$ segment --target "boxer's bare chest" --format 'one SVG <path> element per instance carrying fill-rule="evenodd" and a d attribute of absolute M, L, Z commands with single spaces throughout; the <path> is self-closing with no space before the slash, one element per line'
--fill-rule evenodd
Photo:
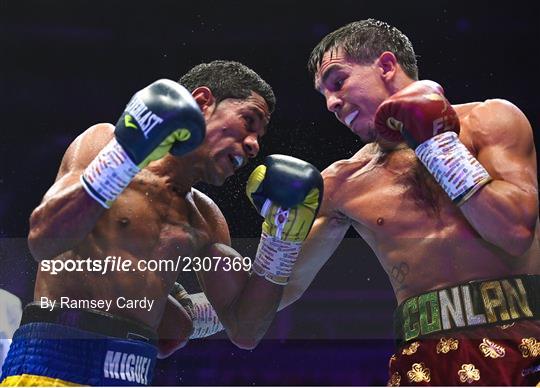
<path fill-rule="evenodd" d="M 452 236 L 475 235 L 473 230 L 460 211 L 450 200 L 446 194 L 416 156 L 413 150 L 407 147 L 384 153 L 377 145 L 365 149 L 360 168 L 355 168 L 354 163 L 344 172 L 347 190 L 343 190 L 343 212 L 355 222 L 355 227 L 367 235 L 380 241 L 405 238 L 448 238 Z M 459 138 L 468 148 L 473 149 L 468 127 L 464 124 Z M 466 115 L 461 115 L 460 119 L 465 121 Z"/>
<path fill-rule="evenodd" d="M 482 240 L 457 207 L 453 204 L 409 148 L 385 154 L 374 154 L 370 161 L 361 163 L 355 169 L 354 162 L 342 172 L 345 176 L 340 179 L 346 183 L 341 186 L 339 199 L 341 212 L 351 220 L 353 226 L 372 248 L 387 273 L 399 300 L 435 287 L 457 283 L 471 277 L 491 277 L 508 270 L 505 258 Z"/>
<path fill-rule="evenodd" d="M 112 248 L 123 252 L 128 252 L 137 258 L 157 259 L 176 258 L 181 255 L 186 256 L 194 255 L 209 242 L 210 234 L 210 228 L 208 222 L 200 210 L 197 203 L 196 194 L 192 191 L 181 193 L 157 180 L 143 175 L 135 180 L 117 200 L 113 207 L 99 220 L 92 234 L 93 244 L 98 249 Z"/>
<path fill-rule="evenodd" d="M 58 259 L 69 259 L 82 262 L 89 258 L 93 261 L 92 268 L 82 267 L 82 272 L 65 271 L 53 276 L 49 271 L 39 271 L 36 282 L 35 298 L 46 297 L 59 300 L 63 297 L 68 297 L 74 300 L 89 300 L 106 301 L 121 297 L 131 301 L 147 300 L 156 302 L 149 308 L 115 308 L 114 304 L 106 311 L 138 320 L 154 327 L 158 323 L 165 304 L 167 294 L 183 267 L 181 258 L 195 255 L 211 240 L 210 225 L 198 198 L 201 194 L 193 190 L 186 192 L 177 192 L 161 180 L 153 178 L 142 171 L 132 182 L 98 221 L 90 234 L 72 250 L 60 255 Z M 101 265 L 100 270 L 95 269 L 96 262 Z M 122 267 L 127 261 L 130 266 Z M 172 266 L 166 262 L 173 262 Z"/>
<path fill-rule="evenodd" d="M 451 217 L 457 221 L 461 217 L 438 185 L 417 159 L 412 150 L 408 149 L 404 149 L 396 151 L 373 155 L 373 159 L 359 170 L 353 172 L 354 168 L 349 171 L 346 187 L 342 195 L 342 212 L 352 219 L 357 229 L 361 229 L 377 240 L 383 239 L 387 240 L 431 235 L 443 225 L 439 222 L 444 217 L 447 223 Z"/>

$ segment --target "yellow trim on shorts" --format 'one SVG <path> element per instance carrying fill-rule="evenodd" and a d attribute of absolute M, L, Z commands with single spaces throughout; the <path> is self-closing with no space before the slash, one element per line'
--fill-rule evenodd
<path fill-rule="evenodd" d="M 58 379 L 42 376 L 26 374 L 17 375 L 6 377 L 0 384 L 0 386 L 5 386 L 9 387 L 22 386 L 31 387 L 29 386 L 52 387 L 77 387 L 82 385 Z"/>

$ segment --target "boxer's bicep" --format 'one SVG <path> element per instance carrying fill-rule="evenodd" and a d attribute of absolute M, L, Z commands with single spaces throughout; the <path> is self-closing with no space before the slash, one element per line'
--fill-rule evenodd
<path fill-rule="evenodd" d="M 209 257 L 212 264 L 212 268 L 203 268 L 196 272 L 199 282 L 203 291 L 213 307 L 216 311 L 222 323 L 227 328 L 234 324 L 230 318 L 231 307 L 242 294 L 249 279 L 249 266 L 238 265 L 244 260 L 239 253 L 231 247 L 227 245 L 219 243 L 214 243 L 207 247 L 201 257 Z"/>
<path fill-rule="evenodd" d="M 512 255 L 519 256 L 527 250 L 532 240 L 538 214 L 538 194 L 536 156 L 531 126 L 522 112 L 515 106 L 505 101 L 492 100 L 483 104 L 472 113 L 469 122 L 475 153 L 478 160 L 486 169 L 493 179 L 461 206 L 462 212 L 476 231 L 486 240 L 502 248 Z"/>
<path fill-rule="evenodd" d="M 194 200 L 209 226 L 209 243 L 204 247 L 199 256 L 206 259 L 206 265 L 202 265 L 196 273 L 202 289 L 205 293 L 215 310 L 221 315 L 234 301 L 244 288 L 249 276 L 249 268 L 237 264 L 243 262 L 243 256 L 231 247 L 231 241 L 228 226 L 224 216 L 219 208 L 209 197 L 194 189 Z"/>
<path fill-rule="evenodd" d="M 108 124 L 98 124 L 88 129 L 71 144 L 64 155 L 55 183 L 51 186 L 43 198 L 41 204 L 31 213 L 28 243 L 33 256 L 38 260 L 55 256 L 72 248 L 88 234 L 101 214 L 104 210 L 94 199 L 89 196 L 80 183 L 80 177 L 83 170 L 97 154 L 102 147 L 112 138 L 114 126 Z"/>

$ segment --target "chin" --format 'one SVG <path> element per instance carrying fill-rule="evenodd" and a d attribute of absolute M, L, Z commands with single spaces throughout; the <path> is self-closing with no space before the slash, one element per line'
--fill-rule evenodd
<path fill-rule="evenodd" d="M 223 186 L 226 180 L 226 177 L 225 179 L 219 180 L 217 180 L 211 183 L 214 186 L 218 187 Z"/>
<path fill-rule="evenodd" d="M 369 143 L 374 141 L 375 140 L 373 136 L 367 131 L 364 129 L 354 129 L 353 132 L 356 136 L 358 136 L 363 143 Z"/>
<path fill-rule="evenodd" d="M 207 182 L 212 185 L 215 186 L 222 186 L 230 176 L 229 175 L 225 175 L 223 172 L 219 171 L 214 174 L 216 175 L 211 176 L 209 180 Z"/>
<path fill-rule="evenodd" d="M 366 143 L 371 143 L 376 141 L 378 136 L 377 135 L 375 128 L 370 126 L 368 126 L 354 132 L 360 138 L 362 142 Z"/>

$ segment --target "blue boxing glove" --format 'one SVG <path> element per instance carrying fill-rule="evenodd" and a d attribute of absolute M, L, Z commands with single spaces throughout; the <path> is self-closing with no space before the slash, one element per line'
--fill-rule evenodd
<path fill-rule="evenodd" d="M 114 132 L 114 137 L 88 166 L 81 177 L 82 185 L 89 195 L 107 209 L 138 172 L 152 161 L 158 160 L 168 153 L 178 156 L 190 152 L 203 142 L 205 134 L 205 122 L 201 111 L 188 90 L 172 80 L 161 79 L 141 90 L 133 96 L 117 123 Z"/>
<path fill-rule="evenodd" d="M 261 239 L 253 266 L 254 272 L 272 282 L 281 285 L 286 285 L 302 244 L 307 236 L 316 217 L 323 195 L 323 180 L 319 170 L 309 163 L 293 157 L 282 155 L 272 155 L 265 158 L 264 164 L 257 167 L 249 177 L 246 192 L 250 201 L 264 218 Z"/>

